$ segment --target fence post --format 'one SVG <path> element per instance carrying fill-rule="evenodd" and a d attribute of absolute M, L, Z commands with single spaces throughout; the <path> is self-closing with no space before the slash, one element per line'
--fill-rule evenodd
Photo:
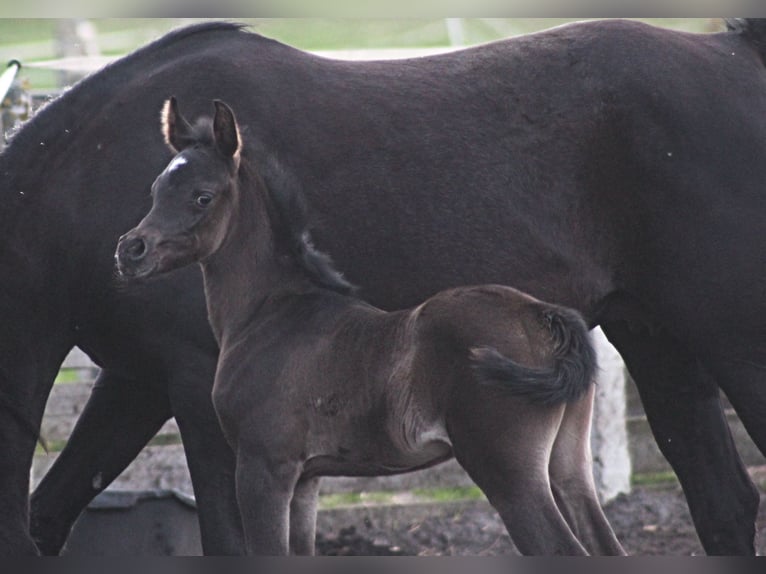
<path fill-rule="evenodd" d="M 602 502 L 607 502 L 621 493 L 630 492 L 632 467 L 628 446 L 628 438 L 626 412 L 626 372 L 624 364 L 618 352 L 609 342 L 600 328 L 593 329 L 593 340 L 597 350 L 599 364 L 592 426 L 591 445 L 593 456 L 593 464 L 596 487 Z"/>
<path fill-rule="evenodd" d="M 98 56 L 100 52 L 96 30 L 92 22 L 86 19 L 78 18 L 58 19 L 56 23 L 56 35 L 55 40 L 56 54 L 58 58 L 89 56 Z M 58 74 L 60 87 L 70 85 L 82 78 L 84 74 L 70 71 L 60 71 Z"/>
<path fill-rule="evenodd" d="M 7 133 L 21 122 L 29 118 L 32 106 L 31 99 L 23 84 L 19 82 L 17 75 L 22 65 L 16 60 L 11 60 L 7 65 L 6 69 L 0 76 L 0 151 L 5 146 Z"/>

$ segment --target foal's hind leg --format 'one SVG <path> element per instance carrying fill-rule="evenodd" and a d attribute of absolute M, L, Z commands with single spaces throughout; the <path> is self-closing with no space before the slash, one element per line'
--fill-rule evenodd
<path fill-rule="evenodd" d="M 592 457 L 590 445 L 590 431 L 595 387 L 591 386 L 589 392 L 578 401 L 567 405 L 559 432 L 554 443 L 549 469 L 553 492 L 559 508 L 577 537 L 592 555 L 625 555 L 624 551 L 607 520 L 599 503 L 595 487 L 592 470 Z"/>
<path fill-rule="evenodd" d="M 563 407 L 546 407 L 534 405 L 496 389 L 474 387 L 466 392 L 458 393 L 448 414 L 447 426 L 456 459 L 487 496 L 490 502 L 499 513 L 513 541 L 520 552 L 527 555 L 586 555 L 586 551 L 575 536 L 556 505 L 548 478 L 548 468 L 551 451 L 562 416 Z"/>

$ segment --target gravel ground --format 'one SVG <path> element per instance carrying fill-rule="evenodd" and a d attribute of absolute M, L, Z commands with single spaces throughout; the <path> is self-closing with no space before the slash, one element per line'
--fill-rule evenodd
<path fill-rule="evenodd" d="M 325 555 L 499 555 L 516 553 L 497 514 L 485 502 L 476 502 L 453 504 L 445 510 L 438 512 L 425 508 L 399 516 L 381 516 L 372 510 L 369 514 L 359 513 L 335 516 L 334 520 L 321 520 L 318 526 L 317 553 Z M 699 555 L 703 552 L 693 527 L 683 494 L 676 484 L 660 486 L 636 486 L 629 495 L 621 495 L 606 506 L 605 511 L 618 537 L 630 555 Z M 766 482 L 766 466 L 753 471 L 762 489 L 761 505 L 757 528 L 756 546 L 759 555 L 766 555 L 766 493 L 763 489 Z"/>

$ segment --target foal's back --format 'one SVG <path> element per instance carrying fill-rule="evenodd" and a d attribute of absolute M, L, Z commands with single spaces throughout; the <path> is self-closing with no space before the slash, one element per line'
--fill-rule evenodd
<path fill-rule="evenodd" d="M 475 349 L 492 349 L 528 368 L 550 367 L 553 342 L 546 312 L 560 308 L 540 301 L 513 288 L 497 285 L 482 285 L 457 288 L 440 292 L 415 308 L 393 312 L 384 312 L 352 296 L 323 293 L 312 320 L 315 337 L 314 351 L 305 354 L 305 362 L 298 356 L 296 364 L 303 363 L 303 369 L 314 374 L 321 372 L 317 386 L 326 390 L 349 386 L 358 394 L 363 387 L 371 396 L 416 393 L 421 396 L 432 395 L 435 402 L 451 391 L 451 383 L 460 378 L 474 378 Z"/>
<path fill-rule="evenodd" d="M 430 298 L 413 312 L 417 313 L 419 328 L 418 344 L 435 346 L 443 353 L 465 355 L 473 348 L 484 347 L 494 348 L 500 353 L 530 367 L 542 365 L 550 354 L 550 335 L 543 319 L 543 312 L 555 308 L 513 288 L 497 285 L 479 285 L 443 291 Z"/>

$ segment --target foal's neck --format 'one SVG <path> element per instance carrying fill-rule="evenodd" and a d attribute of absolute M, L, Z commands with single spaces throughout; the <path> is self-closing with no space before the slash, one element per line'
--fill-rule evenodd
<path fill-rule="evenodd" d="M 220 346 L 247 326 L 269 298 L 278 291 L 304 291 L 307 282 L 289 263 L 286 256 L 277 252 L 266 191 L 252 182 L 248 185 L 241 180 L 232 209 L 232 217 L 220 248 L 201 263 L 203 273 L 209 321 Z"/>

